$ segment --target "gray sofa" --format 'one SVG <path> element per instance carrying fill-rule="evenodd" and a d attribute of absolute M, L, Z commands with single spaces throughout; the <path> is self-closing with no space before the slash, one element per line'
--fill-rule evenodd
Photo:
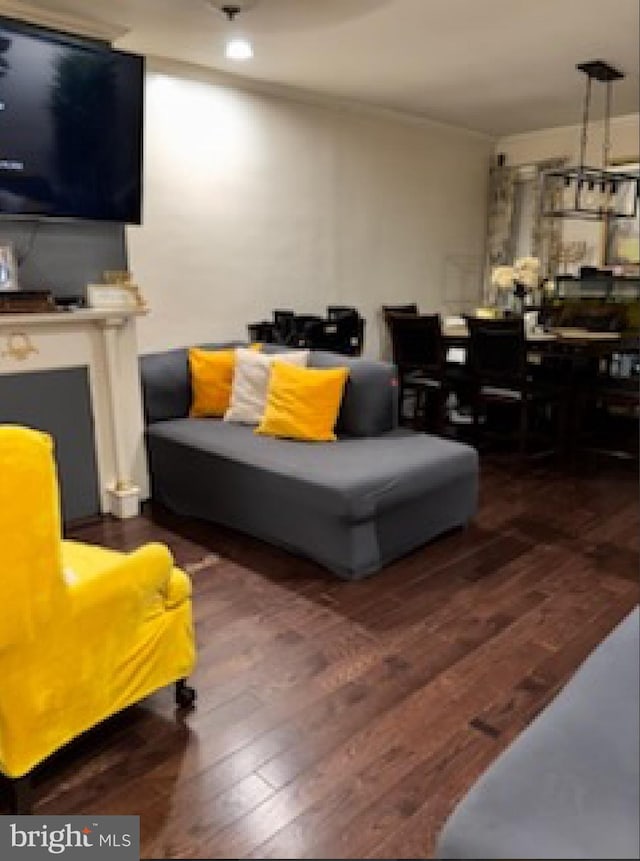
<path fill-rule="evenodd" d="M 589 657 L 560 694 L 481 778 L 451 816 L 440 837 L 436 857 L 446 859 L 561 859 L 640 858 L 639 641 L 640 617 L 637 607 Z"/>
<path fill-rule="evenodd" d="M 153 498 L 175 512 L 226 525 L 309 557 L 345 579 L 360 579 L 439 534 L 466 523 L 475 514 L 477 502 L 478 464 L 476 452 L 469 446 L 397 428 L 397 384 L 395 368 L 390 364 L 313 351 L 309 363 L 313 367 L 349 366 L 350 373 L 337 426 L 339 438 L 336 443 L 304 443 L 257 436 L 251 428 L 214 419 L 188 418 L 191 397 L 186 348 L 141 357 L 141 375 L 147 427 L 147 442 Z"/>

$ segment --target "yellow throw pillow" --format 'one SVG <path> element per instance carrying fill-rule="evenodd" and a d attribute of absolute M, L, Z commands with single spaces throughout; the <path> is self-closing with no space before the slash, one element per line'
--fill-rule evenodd
<path fill-rule="evenodd" d="M 334 432 L 349 371 L 345 368 L 319 369 L 302 368 L 275 361 L 272 367 L 267 397 L 267 404 L 261 423 L 255 432 L 264 435 L 308 441 L 336 441 Z"/>
<path fill-rule="evenodd" d="M 198 348 L 190 348 L 188 356 L 191 379 L 192 397 L 190 412 L 190 417 L 222 417 L 228 408 L 230 403 L 236 358 L 235 349 L 206 350 Z M 261 350 L 261 344 L 252 344 L 250 349 Z"/>

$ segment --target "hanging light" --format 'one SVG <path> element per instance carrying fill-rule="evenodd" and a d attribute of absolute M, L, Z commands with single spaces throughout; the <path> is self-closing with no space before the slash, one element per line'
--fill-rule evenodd
<path fill-rule="evenodd" d="M 609 167 L 610 145 L 610 122 L 612 87 L 613 82 L 624 77 L 623 73 L 601 60 L 579 63 L 576 68 L 586 74 L 586 87 L 581 134 L 579 166 L 549 169 L 542 174 L 542 185 L 543 215 L 549 217 L 564 217 L 597 220 L 612 218 L 635 218 L 638 210 L 638 197 L 640 193 L 640 179 L 638 173 L 620 172 Z M 602 169 L 585 166 L 592 80 L 606 84 Z"/>
<path fill-rule="evenodd" d="M 229 59 L 236 61 L 245 61 L 253 58 L 253 48 L 251 42 L 246 38 L 240 35 L 236 35 L 229 38 L 226 43 L 225 50 L 225 56 Z M 207 0 L 210 4 L 226 15 L 229 22 L 233 24 L 237 16 L 242 12 L 251 9 L 258 0 L 238 0 L 232 3 L 224 2 L 224 0 Z"/>
<path fill-rule="evenodd" d="M 237 37 L 229 40 L 225 47 L 225 56 L 229 59 L 240 61 L 251 59 L 253 56 L 253 49 L 251 44 L 247 39 Z"/>

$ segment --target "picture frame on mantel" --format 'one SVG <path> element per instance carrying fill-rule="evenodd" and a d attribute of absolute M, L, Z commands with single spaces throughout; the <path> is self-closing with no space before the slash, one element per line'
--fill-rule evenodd
<path fill-rule="evenodd" d="M 17 264 L 12 244 L 7 245 L 0 245 L 0 291 L 18 291 L 18 285 Z"/>

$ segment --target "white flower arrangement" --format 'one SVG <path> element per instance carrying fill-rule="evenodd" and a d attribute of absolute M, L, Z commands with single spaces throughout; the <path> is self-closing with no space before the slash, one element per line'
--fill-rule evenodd
<path fill-rule="evenodd" d="M 538 286 L 540 278 L 540 262 L 538 258 L 529 256 L 516 260 L 513 266 L 498 266 L 493 268 L 491 279 L 492 285 L 502 291 L 510 291 L 518 287 L 525 288 L 531 290 Z"/>
<path fill-rule="evenodd" d="M 507 291 L 511 290 L 514 285 L 514 266 L 497 266 L 492 271 L 492 285 L 500 290 Z"/>

